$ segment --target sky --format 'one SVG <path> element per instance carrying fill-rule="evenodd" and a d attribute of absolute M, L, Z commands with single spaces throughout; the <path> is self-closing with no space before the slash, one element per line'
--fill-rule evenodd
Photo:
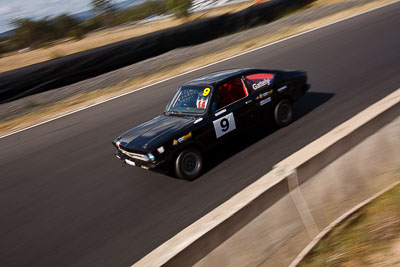
<path fill-rule="evenodd" d="M 12 29 L 12 27 L 9 23 L 14 19 L 27 17 L 35 19 L 42 18 L 46 16 L 51 16 L 58 15 L 63 13 L 67 13 L 72 14 L 77 13 L 91 9 L 90 0 L 0 0 L 0 33 Z M 114 3 L 121 2 L 124 0 L 114 0 Z"/>

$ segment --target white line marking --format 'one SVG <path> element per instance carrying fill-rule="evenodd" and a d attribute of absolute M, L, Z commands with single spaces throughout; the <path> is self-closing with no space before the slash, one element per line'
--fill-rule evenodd
<path fill-rule="evenodd" d="M 36 127 L 67 116 L 81 111 L 113 100 L 127 95 L 147 88 L 176 78 L 185 75 L 220 63 L 258 50 L 280 43 L 317 30 L 339 23 L 343 21 L 348 20 L 353 18 L 385 7 L 396 3 L 400 1 L 400 0 L 396 0 L 382 6 L 376 7 L 362 12 L 321 26 L 293 35 L 271 43 L 243 52 L 237 55 L 232 56 L 206 65 L 186 72 L 182 73 L 160 81 L 119 95 L 99 102 L 67 113 L 48 120 L 25 128 L 0 136 L 0 139 L 4 138 L 23 131 Z"/>

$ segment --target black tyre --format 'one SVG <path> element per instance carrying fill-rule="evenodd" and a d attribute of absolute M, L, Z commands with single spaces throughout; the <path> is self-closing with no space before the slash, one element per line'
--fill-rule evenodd
<path fill-rule="evenodd" d="M 288 125 L 292 122 L 293 118 L 293 108 L 292 104 L 289 100 L 285 99 L 279 102 L 276 106 L 274 112 L 274 118 L 275 122 L 278 126 L 283 127 Z"/>
<path fill-rule="evenodd" d="M 184 150 L 180 152 L 176 159 L 175 164 L 175 171 L 178 178 L 189 180 L 193 180 L 199 176 L 202 170 L 203 166 L 203 159 L 201 154 L 198 150 L 193 148 L 189 148 Z"/>

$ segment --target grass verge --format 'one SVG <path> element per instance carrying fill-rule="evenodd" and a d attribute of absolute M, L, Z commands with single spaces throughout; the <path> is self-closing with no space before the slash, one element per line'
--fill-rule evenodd
<path fill-rule="evenodd" d="M 81 93 L 55 103 L 47 103 L 39 105 L 33 105 L 32 110 L 26 113 L 15 117 L 0 121 L 0 136 L 13 132 L 82 108 L 111 98 L 138 89 L 138 85 L 143 86 L 150 85 L 156 81 L 160 81 L 209 64 L 250 50 L 285 38 L 302 32 L 316 28 L 367 10 L 393 2 L 393 0 L 375 0 L 366 4 L 351 8 L 317 20 L 284 27 L 275 32 L 263 36 L 257 39 L 245 42 L 239 45 L 228 48 L 223 51 L 217 52 L 188 61 L 184 64 L 175 66 L 161 72 L 151 73 L 146 76 L 124 82 L 118 85 L 95 91 L 88 93 Z M 329 5 L 333 3 L 329 0 L 318 0 L 312 4 L 310 8 L 318 7 L 322 5 Z M 339 1 L 343 2 L 347 0 L 335 0 L 335 3 Z"/>
<path fill-rule="evenodd" d="M 328 235 L 324 237 L 312 251 L 311 251 L 298 266 L 400 266 L 400 184 L 362 208 L 333 229 Z"/>

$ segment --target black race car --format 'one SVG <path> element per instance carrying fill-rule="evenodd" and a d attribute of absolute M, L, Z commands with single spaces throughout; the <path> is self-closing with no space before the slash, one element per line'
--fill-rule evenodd
<path fill-rule="evenodd" d="M 300 71 L 285 71 L 258 69 L 236 69 L 220 71 L 203 76 L 185 83 L 178 89 L 163 113 L 159 116 L 124 133 L 112 142 L 117 149 L 116 156 L 127 164 L 148 169 L 173 170 L 179 178 L 191 180 L 199 176 L 203 168 L 205 152 L 215 148 L 237 134 L 260 122 L 267 121 L 268 118 L 273 118 L 276 124 L 283 127 L 289 124 L 293 118 L 293 103 L 298 99 L 309 89 L 306 72 Z"/>

